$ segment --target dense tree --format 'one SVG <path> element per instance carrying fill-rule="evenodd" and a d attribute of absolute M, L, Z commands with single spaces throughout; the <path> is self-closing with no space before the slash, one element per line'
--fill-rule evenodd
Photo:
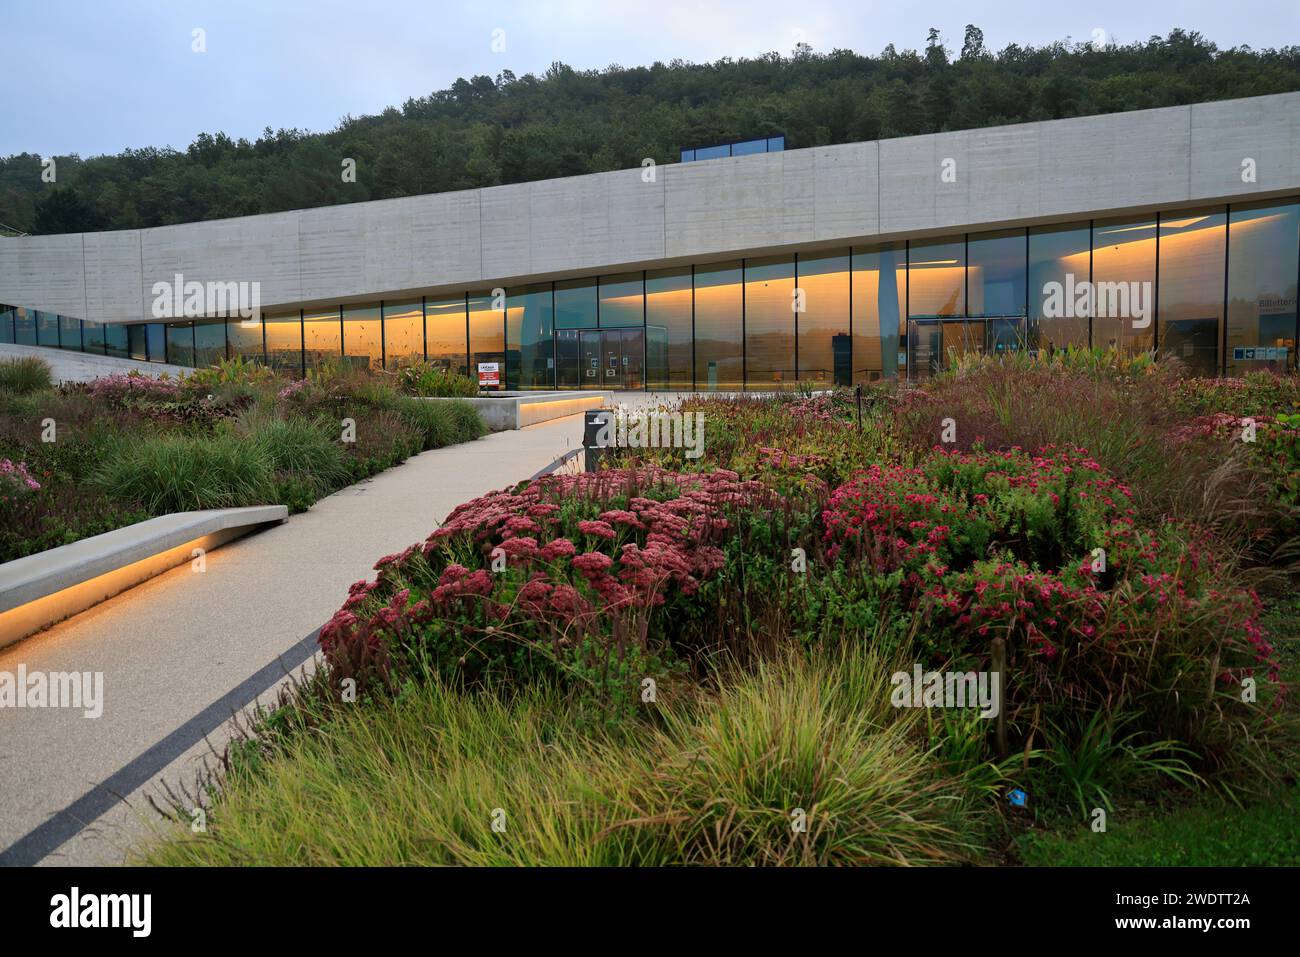
<path fill-rule="evenodd" d="M 57 157 L 57 182 L 43 182 L 41 157 L 24 153 L 0 159 L 0 225 L 35 233 L 142 227 L 524 181 L 639 166 L 644 158 L 671 163 L 685 147 L 784 133 L 791 148 L 1190 103 L 1300 89 L 1300 48 L 1220 50 L 1198 33 L 1181 30 L 1127 45 L 1058 42 L 1037 48 L 1012 44 L 995 54 L 987 50 L 979 27 L 967 24 L 959 57 L 953 60 L 938 30 L 930 30 L 923 52 L 890 46 L 873 58 L 842 49 L 818 54 L 802 43 L 788 57 L 775 53 L 703 64 L 680 61 L 582 72 L 555 62 L 540 76 L 502 71 L 495 79 L 478 75 L 372 116 L 346 117 L 329 133 L 266 129 L 255 141 L 203 133 L 184 151 L 144 148 L 93 158 Z M 343 162 L 355 160 L 356 181 L 343 181 Z"/>

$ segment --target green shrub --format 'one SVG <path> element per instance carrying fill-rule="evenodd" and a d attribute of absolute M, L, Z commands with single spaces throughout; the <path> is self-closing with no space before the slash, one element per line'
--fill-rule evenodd
<path fill-rule="evenodd" d="M 246 359 L 242 356 L 237 355 L 229 359 L 218 359 L 215 365 L 196 369 L 189 374 L 184 381 L 185 386 L 196 391 L 214 392 L 218 386 L 227 385 L 254 386 L 275 383 L 278 377 L 275 371 L 259 362 Z"/>
<path fill-rule="evenodd" d="M 398 383 L 402 391 L 409 395 L 431 397 L 473 397 L 478 395 L 479 391 L 477 384 L 469 377 L 433 366 L 426 362 L 419 362 L 398 371 Z"/>
<path fill-rule="evenodd" d="M 481 417 L 470 403 L 458 401 L 431 401 L 411 396 L 396 396 L 393 408 L 406 422 L 421 434 L 424 449 L 438 448 L 479 438 L 487 432 Z"/>
<path fill-rule="evenodd" d="M 52 375 L 50 366 L 41 358 L 30 356 L 10 359 L 0 359 L 0 390 L 20 395 L 25 395 L 51 388 L 52 384 Z"/>
<path fill-rule="evenodd" d="M 163 435 L 122 442 L 110 451 L 107 461 L 94 473 L 93 483 L 121 501 L 138 503 L 150 512 L 156 514 L 193 510 L 266 504 L 272 500 L 271 464 L 263 447 L 228 432 L 209 436 Z"/>
<path fill-rule="evenodd" d="M 250 438 L 260 449 L 273 471 L 297 474 L 323 492 L 346 484 L 350 473 L 343 446 L 337 434 L 331 435 L 326 426 L 300 417 L 281 418 L 259 411 L 245 417 L 241 424 Z"/>

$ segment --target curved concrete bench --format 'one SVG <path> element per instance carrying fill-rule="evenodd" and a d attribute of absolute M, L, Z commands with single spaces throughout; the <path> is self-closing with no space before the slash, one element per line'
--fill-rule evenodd
<path fill-rule="evenodd" d="M 0 647 L 24 638 L 173 567 L 192 560 L 195 548 L 208 552 L 233 539 L 267 525 L 287 522 L 288 510 L 284 504 L 172 513 L 0 565 Z"/>
<path fill-rule="evenodd" d="M 560 392 L 510 392 L 459 399 L 470 403 L 480 414 L 489 430 L 494 432 L 513 430 L 578 413 L 590 409 L 602 408 L 613 399 L 614 392 L 606 390 Z M 428 401 L 451 401 L 445 397 L 421 397 Z"/>

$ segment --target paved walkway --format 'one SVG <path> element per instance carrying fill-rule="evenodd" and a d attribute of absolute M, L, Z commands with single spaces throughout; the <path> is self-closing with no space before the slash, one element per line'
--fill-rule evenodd
<path fill-rule="evenodd" d="M 0 359 L 35 356 L 44 360 L 51 366 L 52 376 L 56 383 L 69 382 L 83 382 L 115 374 L 124 374 L 134 371 L 156 377 L 165 373 L 173 378 L 182 377 L 194 370 L 184 367 L 158 363 L 153 363 L 48 347 L 38 347 L 5 343 L 0 345 Z"/>
<path fill-rule="evenodd" d="M 103 716 L 90 720 L 74 709 L 0 709 L 0 864 L 121 862 L 123 848 L 139 836 L 153 814 L 143 801 L 142 786 L 190 781 L 208 747 L 200 738 L 207 733 L 219 748 L 226 718 L 307 658 L 314 642 L 303 643 L 341 605 L 352 582 L 370 575 L 375 560 L 425 538 L 455 506 L 485 492 L 528 479 L 581 443 L 582 417 L 578 415 L 422 454 L 397 467 L 333 495 L 282 525 L 237 541 L 208 555 L 205 573 L 198 574 L 185 564 L 0 653 L 0 671 L 104 672 Z"/>

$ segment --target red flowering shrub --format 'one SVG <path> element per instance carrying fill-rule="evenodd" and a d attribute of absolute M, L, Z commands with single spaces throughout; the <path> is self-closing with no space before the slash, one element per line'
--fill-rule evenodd
<path fill-rule="evenodd" d="M 1021 451 L 932 453 L 916 468 L 873 468 L 835 491 L 822 517 L 834 557 L 873 576 L 890 575 L 904 610 L 918 618 L 917 653 L 933 664 L 987 660 L 993 638 L 1005 639 L 1011 668 L 1004 706 L 1014 721 L 1038 707 L 1050 716 L 1080 709 L 1142 710 L 1156 733 L 1194 744 L 1203 753 L 1223 754 L 1224 712 L 1245 714 L 1231 693 L 1211 699 L 1212 688 L 1230 692 L 1247 676 L 1279 678 L 1278 662 L 1259 624 L 1260 604 L 1254 593 L 1234 585 L 1229 571 L 1205 539 L 1190 529 L 1168 523 L 1156 532 L 1137 525 L 1130 492 L 1081 450 L 1046 449 L 1034 456 Z"/>
<path fill-rule="evenodd" d="M 368 648 L 379 671 L 361 678 L 387 678 L 392 665 L 424 659 L 442 673 L 476 680 L 525 678 L 540 672 L 606 685 L 653 673 L 694 641 L 678 641 L 683 626 L 691 620 L 689 600 L 724 567 L 726 547 L 749 525 L 783 506 L 782 498 L 761 483 L 740 481 L 734 472 L 679 474 L 651 469 L 546 477 L 516 489 L 491 493 L 458 507 L 425 543 L 379 561 L 375 581 L 357 583 L 343 609 L 321 630 L 320 643 L 327 656 L 349 666 L 361 660 L 358 648 Z M 674 605 L 671 613 L 655 613 L 666 604 Z"/>

